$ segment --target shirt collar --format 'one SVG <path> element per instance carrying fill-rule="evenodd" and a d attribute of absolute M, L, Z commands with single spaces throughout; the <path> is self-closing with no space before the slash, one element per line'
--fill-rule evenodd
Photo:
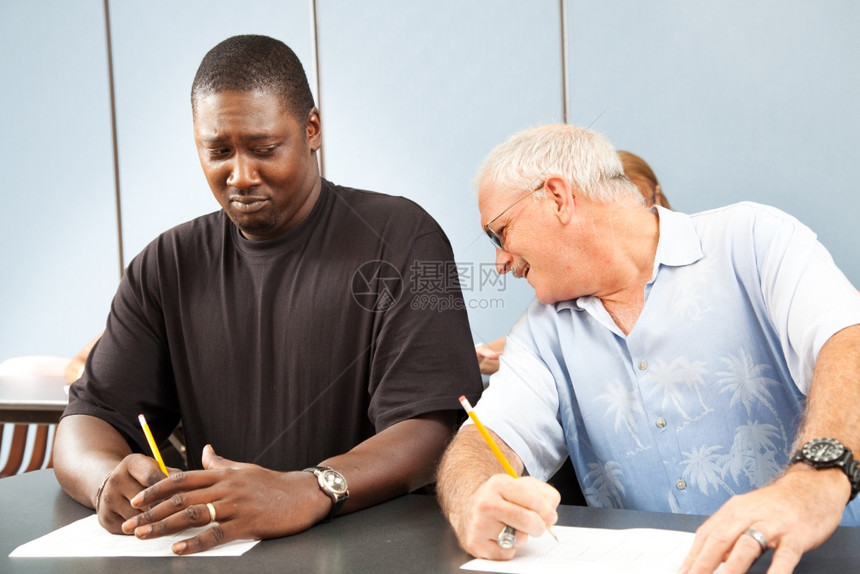
<path fill-rule="evenodd" d="M 656 275 L 659 265 L 674 266 L 683 266 L 692 264 L 703 257 L 701 243 L 691 217 L 687 214 L 669 210 L 660 206 L 651 207 L 658 214 L 660 235 L 655 258 L 654 277 Z"/>

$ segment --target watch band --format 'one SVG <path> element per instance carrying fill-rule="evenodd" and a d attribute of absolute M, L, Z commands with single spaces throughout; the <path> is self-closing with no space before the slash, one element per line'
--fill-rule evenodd
<path fill-rule="evenodd" d="M 342 474 L 329 467 L 323 466 L 316 466 L 303 469 L 304 472 L 308 472 L 314 474 L 317 478 L 318 484 L 321 490 L 332 499 L 333 505 L 328 514 L 324 517 L 323 522 L 330 521 L 342 507 L 349 498 L 349 494 L 346 481 Z"/>
<path fill-rule="evenodd" d="M 790 458 L 790 465 L 801 461 L 815 469 L 839 468 L 845 473 L 849 480 L 851 488 L 851 492 L 848 500 L 849 504 L 860 492 L 860 465 L 853 455 L 852 451 L 837 440 L 829 438 L 815 438 L 806 443 Z M 841 453 L 834 458 L 832 454 L 820 454 L 830 448 L 841 449 Z"/>

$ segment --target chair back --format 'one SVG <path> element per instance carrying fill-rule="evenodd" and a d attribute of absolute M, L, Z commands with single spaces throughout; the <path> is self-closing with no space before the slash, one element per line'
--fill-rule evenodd
<path fill-rule="evenodd" d="M 40 469 L 52 467 L 52 449 L 56 424 L 0 424 L 0 478 Z M 63 377 L 65 369 L 71 359 L 67 357 L 48 355 L 30 355 L 10 358 L 0 362 L 0 376 L 54 376 Z"/>

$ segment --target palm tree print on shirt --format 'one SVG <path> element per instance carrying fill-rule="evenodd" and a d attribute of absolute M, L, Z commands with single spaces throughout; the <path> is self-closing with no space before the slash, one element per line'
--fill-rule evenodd
<path fill-rule="evenodd" d="M 704 401 L 701 394 L 701 389 L 705 384 L 704 376 L 707 372 L 704 361 L 691 361 L 685 357 L 678 357 L 667 365 L 663 360 L 656 360 L 649 369 L 653 386 L 650 395 L 658 394 L 662 395 L 662 408 L 675 408 L 685 422 L 697 421 L 707 414 L 714 411 Z M 693 402 L 685 398 L 689 396 L 689 389 L 695 390 L 699 405 L 691 404 Z M 694 413 L 687 412 L 694 406 L 698 412 Z M 684 429 L 682 425 L 678 430 Z"/>
<path fill-rule="evenodd" d="M 739 428 L 735 435 L 731 449 L 724 462 L 724 474 L 730 474 L 736 483 L 742 474 L 748 479 L 751 486 L 756 488 L 764 485 L 780 472 L 782 467 L 777 458 L 785 455 L 777 445 L 785 443 L 781 439 L 779 430 L 773 425 L 754 422 Z"/>
<path fill-rule="evenodd" d="M 589 506 L 609 508 L 623 508 L 622 501 L 625 491 L 621 481 L 622 470 L 620 465 L 614 461 L 608 461 L 603 466 L 598 462 L 588 464 L 588 472 L 582 481 L 585 485 L 584 494 Z"/>
<path fill-rule="evenodd" d="M 709 488 L 713 486 L 715 490 L 723 489 L 730 496 L 736 494 L 723 479 L 725 475 L 725 463 L 726 457 L 718 452 L 724 448 L 718 445 L 704 446 L 700 448 L 695 448 L 690 452 L 684 452 L 682 463 L 684 465 L 683 476 L 689 486 L 698 488 L 705 495 L 709 494 Z"/>
<path fill-rule="evenodd" d="M 696 273 L 681 273 L 676 276 L 671 298 L 672 304 L 672 312 L 677 316 L 683 317 L 692 322 L 697 322 L 713 310 L 711 306 L 712 300 L 705 294 L 711 291 L 705 287 L 712 283 L 713 264 L 709 259 L 697 261 L 696 268 Z"/>
<path fill-rule="evenodd" d="M 639 437 L 639 431 L 637 423 L 637 415 L 644 414 L 642 403 L 637 390 L 629 387 L 622 381 L 615 380 L 608 385 L 607 392 L 597 396 L 596 400 L 607 405 L 606 417 L 614 416 L 614 429 L 617 434 L 623 429 L 627 432 L 636 444 L 636 449 L 627 453 L 628 456 L 651 447 L 643 444 Z"/>
<path fill-rule="evenodd" d="M 778 424 L 782 442 L 787 444 L 788 440 L 785 429 L 774 405 L 774 398 L 768 387 L 781 388 L 781 382 L 764 375 L 772 366 L 762 363 L 756 364 L 749 352 L 741 347 L 737 356 L 733 355 L 721 359 L 728 367 L 727 371 L 717 372 L 718 383 L 725 386 L 719 393 L 731 392 L 729 407 L 736 407 L 739 402 L 745 407 L 748 416 L 753 417 L 753 406 L 760 405 L 767 409 L 773 416 L 773 420 Z"/>

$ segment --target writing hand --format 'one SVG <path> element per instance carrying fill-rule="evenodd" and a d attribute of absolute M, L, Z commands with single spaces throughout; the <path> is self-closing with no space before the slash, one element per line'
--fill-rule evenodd
<path fill-rule="evenodd" d="M 172 549 L 177 555 L 200 552 L 230 541 L 240 539 L 263 539 L 284 536 L 305 530 L 323 518 L 331 508 L 331 499 L 320 490 L 316 479 L 312 474 L 303 472 L 277 472 L 252 464 L 236 462 L 217 456 L 211 446 L 204 447 L 202 459 L 204 470 L 174 473 L 167 479 L 140 492 L 131 500 L 131 505 L 138 510 L 148 508 L 122 524 L 123 531 L 145 539 L 174 534 L 192 527 L 212 525 L 198 535 L 176 543 Z M 211 522 L 209 504 L 215 512 L 216 522 Z"/>
<path fill-rule="evenodd" d="M 466 507 L 451 517 L 461 546 L 475 557 L 506 561 L 514 556 L 517 548 L 526 542 L 528 536 L 541 536 L 548 526 L 557 522 L 556 508 L 560 502 L 560 494 L 550 485 L 531 477 L 514 478 L 506 474 L 496 474 L 486 481 L 475 491 Z M 497 537 L 505 526 L 511 526 L 517 531 L 516 547 L 508 549 L 500 548 Z"/>
<path fill-rule="evenodd" d="M 131 505 L 130 501 L 143 489 L 153 485 L 165 478 L 157 463 L 153 458 L 140 454 L 132 454 L 125 457 L 111 472 L 105 479 L 95 501 L 99 523 L 108 531 L 115 534 L 123 533 L 122 527 L 123 522 L 139 513 L 139 510 Z"/>

